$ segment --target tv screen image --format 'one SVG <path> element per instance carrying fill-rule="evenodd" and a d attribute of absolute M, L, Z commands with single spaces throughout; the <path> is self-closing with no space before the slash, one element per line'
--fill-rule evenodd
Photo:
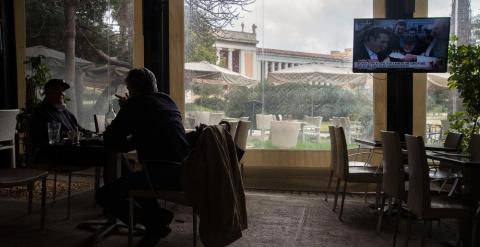
<path fill-rule="evenodd" d="M 375 72 L 406 71 L 411 72 L 446 72 L 448 52 L 450 19 L 449 17 L 439 17 L 435 18 L 390 19 L 354 19 L 353 71 L 370 73 Z"/>

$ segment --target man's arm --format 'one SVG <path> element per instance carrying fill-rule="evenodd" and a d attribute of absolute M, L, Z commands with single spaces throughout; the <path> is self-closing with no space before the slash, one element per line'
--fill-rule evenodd
<path fill-rule="evenodd" d="M 123 152 L 127 152 L 131 151 L 135 149 L 131 136 L 130 128 L 135 118 L 133 109 L 127 105 L 122 107 L 117 116 L 107 128 L 103 134 L 104 140 L 104 144 L 107 148 L 111 148 L 118 151 Z"/>

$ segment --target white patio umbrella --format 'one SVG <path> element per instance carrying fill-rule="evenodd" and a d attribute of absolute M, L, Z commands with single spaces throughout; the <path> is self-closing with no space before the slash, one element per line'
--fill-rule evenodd
<path fill-rule="evenodd" d="M 436 86 L 443 88 L 448 88 L 448 79 L 450 76 L 450 74 L 448 73 L 431 73 L 427 74 L 427 80 L 428 82 L 433 84 Z"/>
<path fill-rule="evenodd" d="M 268 81 L 275 85 L 279 85 L 287 83 L 305 83 L 315 85 L 354 86 L 366 84 L 367 78 L 367 74 L 353 73 L 351 67 L 338 67 L 321 64 L 306 64 L 299 66 L 277 71 L 268 74 Z"/>
<path fill-rule="evenodd" d="M 211 64 L 205 61 L 197 62 L 185 63 L 185 77 L 186 81 L 190 81 L 194 83 L 198 83 L 215 84 L 233 86 L 245 86 L 250 87 L 256 85 L 258 82 L 243 75 L 216 65 Z"/>

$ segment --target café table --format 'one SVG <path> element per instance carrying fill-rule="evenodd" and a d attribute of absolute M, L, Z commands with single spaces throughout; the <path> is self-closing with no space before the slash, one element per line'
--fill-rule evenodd
<path fill-rule="evenodd" d="M 480 160 L 474 158 L 469 155 L 465 155 L 456 153 L 451 153 L 435 151 L 429 151 L 426 155 L 427 158 L 434 160 L 440 161 L 448 165 L 459 168 L 463 169 L 464 196 L 480 203 L 480 179 L 478 179 L 480 176 Z M 474 242 L 472 246 L 478 246 L 478 241 L 480 238 L 480 233 L 478 227 L 474 236 Z M 477 207 L 475 217 L 477 220 L 480 213 L 480 207 Z"/>
<path fill-rule="evenodd" d="M 105 149 L 102 138 L 96 138 L 82 138 L 78 144 L 73 143 L 69 140 L 64 140 L 58 143 L 50 144 L 41 148 L 53 161 L 66 166 L 69 165 L 76 166 L 80 165 L 100 167 L 104 167 L 104 184 L 115 181 L 121 174 L 121 153 Z M 94 246 L 104 238 L 118 229 L 121 225 L 117 223 L 116 219 L 106 212 L 107 220 L 100 221 L 96 220 L 80 223 L 76 228 L 83 229 L 92 229 L 92 227 L 99 228 L 90 237 L 88 245 L 90 246 Z"/>

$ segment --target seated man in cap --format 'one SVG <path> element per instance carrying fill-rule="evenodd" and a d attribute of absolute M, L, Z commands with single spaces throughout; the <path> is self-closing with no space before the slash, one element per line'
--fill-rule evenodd
<path fill-rule="evenodd" d="M 36 146 L 40 146 L 48 144 L 48 134 L 47 123 L 55 121 L 60 123 L 60 137 L 66 137 L 70 131 L 79 131 L 85 134 L 91 132 L 83 128 L 79 125 L 74 115 L 66 108 L 65 101 L 65 91 L 71 87 L 63 79 L 50 79 L 44 86 L 44 100 L 35 108 L 32 119 L 30 132 L 32 144 Z"/>

